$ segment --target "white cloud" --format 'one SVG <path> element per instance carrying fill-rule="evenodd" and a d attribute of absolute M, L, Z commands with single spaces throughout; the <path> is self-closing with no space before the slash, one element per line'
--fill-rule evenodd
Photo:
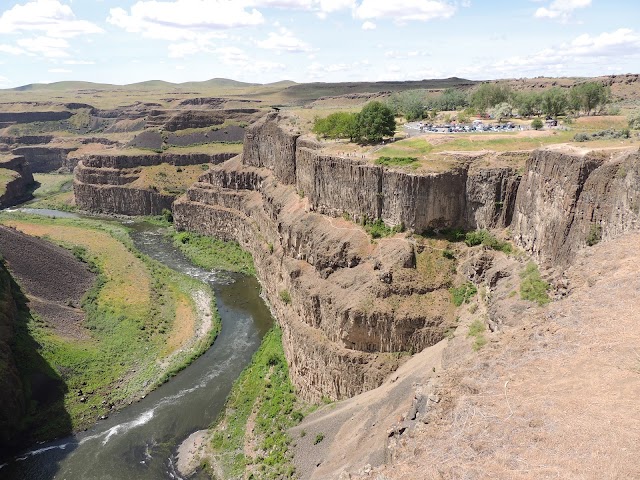
<path fill-rule="evenodd" d="M 361 29 L 362 28 L 364 30 L 372 30 L 376 29 L 376 24 L 370 21 L 365 21 L 362 25 Z"/>
<path fill-rule="evenodd" d="M 170 58 L 182 58 L 189 55 L 193 55 L 197 53 L 211 51 L 212 45 L 208 39 L 204 38 L 201 38 L 195 41 L 190 41 L 171 44 L 168 46 L 169 52 L 168 54 Z"/>
<path fill-rule="evenodd" d="M 546 74 L 556 76 L 564 76 L 573 74 L 580 71 L 584 65 L 593 65 L 598 70 L 602 70 L 602 64 L 606 61 L 617 61 L 623 57 L 640 56 L 640 33 L 630 29 L 624 28 L 611 32 L 605 32 L 593 37 L 587 34 L 577 37 L 573 41 L 542 50 L 527 56 L 517 56 L 498 61 L 488 65 L 479 65 L 459 70 L 457 74 L 470 75 L 477 79 L 479 74 L 484 78 L 512 76 L 522 76 Z"/>
<path fill-rule="evenodd" d="M 536 18 L 543 18 L 558 19 L 565 21 L 569 19 L 574 10 L 591 6 L 592 0 L 555 0 L 547 7 L 541 7 L 536 10 L 535 15 Z"/>
<path fill-rule="evenodd" d="M 299 39 L 289 30 L 283 27 L 282 27 L 276 32 L 270 32 L 267 39 L 262 41 L 256 42 L 258 46 L 265 49 L 269 49 L 279 51 L 295 52 L 295 53 L 311 51 L 311 47 L 305 42 Z"/>
<path fill-rule="evenodd" d="M 94 61 L 73 60 L 67 60 L 63 62 L 63 63 L 67 65 L 95 65 L 96 62 Z"/>
<path fill-rule="evenodd" d="M 4 44 L 0 44 L 0 52 L 15 55 L 21 55 L 27 53 L 22 49 L 12 45 Z"/>
<path fill-rule="evenodd" d="M 39 37 L 18 39 L 16 43 L 20 47 L 30 53 L 40 55 L 49 58 L 60 58 L 69 56 L 68 50 L 70 46 L 66 40 L 61 38 L 52 38 L 44 36 Z"/>
<path fill-rule="evenodd" d="M 175 41 L 182 40 L 196 40 L 203 37 L 210 38 L 220 37 L 220 32 L 229 29 L 263 24 L 264 19 L 261 13 L 255 9 L 247 9 L 246 1 L 210 0 L 183 0 L 167 1 L 143 0 L 136 3 L 130 8 L 129 12 L 122 8 L 112 8 L 107 21 L 129 32 L 140 33 L 145 37 Z"/>
<path fill-rule="evenodd" d="M 40 33 L 49 37 L 62 38 L 70 38 L 82 35 L 104 33 L 100 27 L 88 21 L 77 19 L 70 6 L 64 5 L 56 0 L 37 0 L 23 4 L 18 4 L 0 15 L 0 34 L 12 34 L 28 32 Z"/>
<path fill-rule="evenodd" d="M 439 18 L 445 19 L 453 16 L 456 11 L 456 6 L 444 0 L 398 0 L 394 1 L 384 0 L 364 0 L 354 9 L 354 17 L 362 20 L 381 19 L 391 18 L 398 22 L 417 21 L 426 21 Z"/>
<path fill-rule="evenodd" d="M 55 68 L 47 70 L 50 73 L 63 74 L 72 73 L 72 70 L 60 68 Z"/>

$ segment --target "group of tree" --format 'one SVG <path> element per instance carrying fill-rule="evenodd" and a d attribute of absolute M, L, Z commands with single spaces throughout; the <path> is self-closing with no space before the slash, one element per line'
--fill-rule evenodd
<path fill-rule="evenodd" d="M 352 142 L 365 142 L 376 143 L 382 141 L 384 137 L 390 137 L 394 136 L 396 128 L 394 113 L 387 105 L 377 101 L 369 102 L 359 113 L 336 112 L 324 118 L 316 118 L 312 130 L 315 134 L 324 138 L 339 139 L 348 139 Z"/>
<path fill-rule="evenodd" d="M 521 116 L 527 117 L 545 115 L 556 118 L 568 112 L 578 114 L 582 113 L 588 115 L 602 113 L 611 100 L 611 89 L 597 82 L 586 82 L 567 89 L 556 87 L 540 92 L 527 91 L 514 93 L 511 98 L 511 103 Z"/>

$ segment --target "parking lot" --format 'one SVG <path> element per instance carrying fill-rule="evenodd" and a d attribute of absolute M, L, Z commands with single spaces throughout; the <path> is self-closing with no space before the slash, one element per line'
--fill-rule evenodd
<path fill-rule="evenodd" d="M 449 124 L 440 124 L 424 122 L 409 122 L 404 125 L 404 130 L 410 137 L 415 136 L 432 133 L 458 133 L 511 132 L 515 132 L 524 130 L 529 128 L 508 122 L 504 123 L 491 123 L 477 120 L 468 124 L 459 124 L 455 123 Z"/>

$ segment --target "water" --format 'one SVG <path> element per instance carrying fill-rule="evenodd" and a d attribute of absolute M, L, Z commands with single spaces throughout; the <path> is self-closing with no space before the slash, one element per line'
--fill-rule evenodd
<path fill-rule="evenodd" d="M 135 230 L 132 237 L 138 249 L 171 268 L 209 283 L 215 292 L 223 327 L 213 346 L 202 356 L 170 381 L 150 394 L 145 399 L 122 410 L 84 433 L 57 441 L 41 445 L 0 466 L 0 478 L 39 480 L 57 479 L 76 480 L 173 479 L 180 478 L 174 468 L 176 450 L 180 443 L 194 431 L 206 428 L 214 421 L 221 409 L 233 383 L 258 347 L 263 336 L 272 324 L 271 314 L 259 295 L 259 285 L 255 279 L 241 275 L 207 271 L 194 266 L 162 236 L 157 227 L 142 223 L 127 225 Z"/>

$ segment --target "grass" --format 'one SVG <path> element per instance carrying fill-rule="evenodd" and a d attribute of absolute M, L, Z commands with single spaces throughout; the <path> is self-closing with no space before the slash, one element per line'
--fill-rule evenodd
<path fill-rule="evenodd" d="M 6 188 L 8 183 L 14 180 L 18 177 L 18 173 L 12 170 L 0 168 L 0 197 L 6 193 Z"/>
<path fill-rule="evenodd" d="M 486 328 L 485 323 L 477 319 L 470 324 L 467 336 L 470 337 L 475 337 L 472 346 L 473 350 L 476 351 L 480 350 L 487 343 L 487 339 L 484 335 Z"/>
<path fill-rule="evenodd" d="M 373 221 L 365 219 L 362 226 L 371 236 L 374 239 L 381 238 L 394 235 L 405 230 L 403 225 L 397 225 L 393 227 L 388 226 L 380 219 Z"/>
<path fill-rule="evenodd" d="M 291 301 L 291 296 L 289 291 L 287 290 L 283 290 L 279 292 L 280 301 L 281 300 L 284 304 L 289 305 L 290 305 L 292 300 Z"/>
<path fill-rule="evenodd" d="M 458 307 L 465 303 L 469 303 L 470 299 L 477 293 L 477 289 L 475 285 L 470 282 L 467 282 L 458 287 L 451 287 L 450 292 L 452 301 L 456 307 Z"/>
<path fill-rule="evenodd" d="M 526 266 L 524 271 L 520 274 L 521 279 L 520 294 L 522 299 L 536 302 L 540 307 L 550 303 L 551 300 L 548 295 L 548 290 L 550 289 L 550 285 L 542 279 L 538 268 L 536 264 L 530 261 Z"/>
<path fill-rule="evenodd" d="M 176 232 L 171 226 L 168 230 L 167 235 L 172 239 L 175 246 L 180 249 L 185 256 L 196 265 L 209 270 L 223 270 L 237 272 L 255 276 L 256 272 L 252 257 L 249 253 L 242 249 L 238 243 L 234 242 L 225 242 L 211 237 L 190 232 Z"/>
<path fill-rule="evenodd" d="M 34 174 L 34 180 L 40 185 L 34 192 L 35 200 L 28 204 L 28 208 L 33 208 L 54 209 L 62 211 L 76 211 L 74 194 L 72 190 L 73 174 Z"/>
<path fill-rule="evenodd" d="M 1 223 L 13 226 L 28 234 L 42 237 L 68 248 L 99 272 L 97 281 L 84 298 L 82 307 L 86 314 L 85 326 L 90 338 L 83 340 L 65 338 L 35 319 L 28 323 L 29 335 L 41 345 L 40 355 L 60 374 L 68 387 L 64 400 L 65 409 L 69 412 L 74 430 L 90 426 L 99 415 L 108 414 L 108 404 L 123 405 L 166 381 L 204 352 L 212 343 L 219 330 L 219 318 L 215 316 L 212 330 L 204 337 L 187 343 L 171 342 L 177 331 L 176 312 L 189 311 L 193 316 L 196 308 L 191 295 L 194 290 L 210 289 L 206 285 L 167 268 L 135 251 L 124 227 L 95 221 L 58 219 L 13 214 L 2 216 Z M 76 392 L 81 389 L 87 393 L 87 402 L 81 402 Z M 45 437 L 52 432 L 40 431 L 40 437 Z"/>
<path fill-rule="evenodd" d="M 378 158 L 375 162 L 375 164 L 380 165 L 391 167 L 414 166 L 418 166 L 418 159 L 415 157 L 388 157 L 384 156 Z"/>
<path fill-rule="evenodd" d="M 592 224 L 590 228 L 586 238 L 586 242 L 588 246 L 593 246 L 600 242 L 602 237 L 602 229 L 600 225 Z"/>
<path fill-rule="evenodd" d="M 470 247 L 480 245 L 485 246 L 494 250 L 501 251 L 505 253 L 512 253 L 513 249 L 512 245 L 508 242 L 499 240 L 492 234 L 486 230 L 476 230 L 478 231 L 467 232 L 465 235 L 465 244 Z"/>
<path fill-rule="evenodd" d="M 147 189 L 151 188 L 163 194 L 178 195 L 182 194 L 202 175 L 204 170 L 209 168 L 208 164 L 198 165 L 180 166 L 178 167 L 165 163 L 159 165 L 146 167 L 140 167 L 134 170 L 139 170 L 138 179 L 130 184 L 131 188 L 140 188 Z"/>
<path fill-rule="evenodd" d="M 211 442 L 212 455 L 223 473 L 223 478 L 247 478 L 253 472 L 254 478 L 269 479 L 294 478 L 295 472 L 288 448 L 292 440 L 286 431 L 301 421 L 304 415 L 297 402 L 293 387 L 289 379 L 287 362 L 284 355 L 280 328 L 276 326 L 268 332 L 250 364 L 237 379 L 227 400 L 225 409 L 213 427 Z M 248 455 L 245 449 L 246 434 L 251 434 L 255 451 Z M 252 433 L 247 427 L 250 417 L 254 418 L 255 429 Z"/>

